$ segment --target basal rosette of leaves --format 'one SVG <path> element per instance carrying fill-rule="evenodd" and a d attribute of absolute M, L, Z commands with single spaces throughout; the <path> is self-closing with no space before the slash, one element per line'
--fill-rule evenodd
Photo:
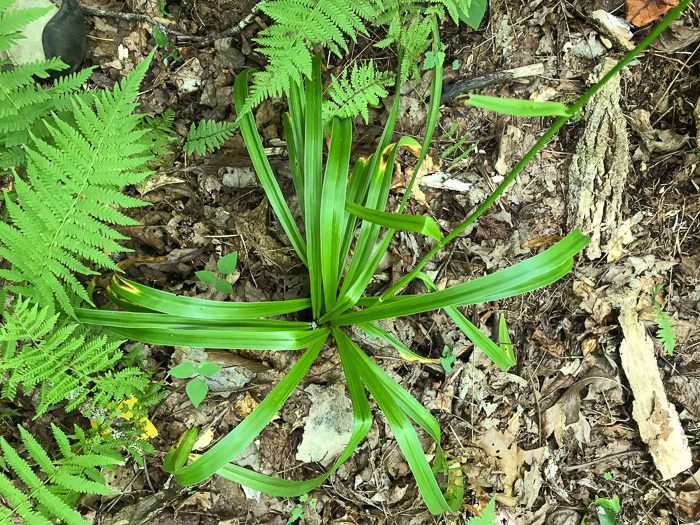
<path fill-rule="evenodd" d="M 374 323 L 379 320 L 444 308 L 464 334 L 504 370 L 516 362 L 503 320 L 499 328 L 499 345 L 488 338 L 466 319 L 455 307 L 497 300 L 535 290 L 556 281 L 571 270 L 574 257 L 590 240 L 576 229 L 551 248 L 509 268 L 440 291 L 421 270 L 437 252 L 474 222 L 502 193 L 534 155 L 595 92 L 651 42 L 690 1 L 685 0 L 632 52 L 569 109 L 561 105 L 503 104 L 484 96 L 473 101 L 480 107 L 525 115 L 559 115 L 558 119 L 485 202 L 457 228 L 444 237 L 439 227 L 431 218 L 403 214 L 406 201 L 435 129 L 442 85 L 442 53 L 437 32 L 437 19 L 432 18 L 433 50 L 436 56 L 425 136 L 422 146 L 408 136 L 391 143 L 399 105 L 397 96 L 375 154 L 357 161 L 350 171 L 351 121 L 334 116 L 325 165 L 322 108 L 321 57 L 316 55 L 304 86 L 292 84 L 288 94 L 290 112 L 284 119 L 291 170 L 305 228 L 303 236 L 273 174 L 250 112 L 240 115 L 241 130 L 254 167 L 279 222 L 309 274 L 310 298 L 262 303 L 228 303 L 178 296 L 114 276 L 106 293 L 123 312 L 75 308 L 75 316 L 84 323 L 105 325 L 121 336 L 154 344 L 257 350 L 305 350 L 298 361 L 256 409 L 232 431 L 202 455 L 190 455 L 198 430 L 191 428 L 165 458 L 164 467 L 183 485 L 192 485 L 217 474 L 251 488 L 282 497 L 296 497 L 316 488 L 351 455 L 370 429 L 372 416 L 367 394 L 371 395 L 384 415 L 414 475 L 427 507 L 434 513 L 458 511 L 463 495 L 461 472 L 447 465 L 441 447 L 441 432 L 435 417 L 389 376 L 343 330 L 354 324 L 371 336 L 387 340 L 408 361 L 427 362 Z M 309 369 L 325 344 L 338 350 L 353 407 L 354 422 L 351 437 L 341 456 L 326 474 L 306 481 L 284 480 L 264 475 L 230 463 L 267 425 Z M 438 242 L 411 272 L 377 298 L 363 295 L 397 228 L 434 237 Z M 397 214 L 384 212 L 397 148 L 420 148 L 419 162 Z M 234 86 L 235 105 L 239 112 L 246 106 L 250 70 L 239 73 Z M 413 424 L 417 424 L 434 439 L 436 445 L 432 466 L 424 452 Z M 313 322 L 274 320 L 267 317 L 296 313 L 309 307 L 313 312 Z M 425 282 L 427 294 L 396 295 L 416 277 Z M 441 488 L 435 476 L 439 473 L 446 474 L 446 486 Z"/>

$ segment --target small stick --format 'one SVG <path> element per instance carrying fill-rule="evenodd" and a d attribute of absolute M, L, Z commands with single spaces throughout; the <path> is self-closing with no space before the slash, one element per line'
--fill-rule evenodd
<path fill-rule="evenodd" d="M 135 13 L 126 13 L 95 8 L 82 7 L 84 15 L 96 16 L 104 18 L 114 18 L 132 21 L 143 21 L 151 23 L 159 27 L 160 30 L 165 34 L 170 34 L 178 37 L 189 36 L 177 30 L 167 28 L 169 21 L 152 17 L 147 15 Z"/>
<path fill-rule="evenodd" d="M 544 63 L 538 63 L 507 70 L 499 71 L 468 80 L 462 81 L 443 87 L 440 104 L 443 104 L 464 93 L 492 85 L 505 82 L 513 79 L 530 77 L 544 74 Z"/>
<path fill-rule="evenodd" d="M 260 4 L 256 4 L 251 10 L 250 14 L 236 25 L 216 34 L 205 37 L 199 37 L 188 35 L 178 35 L 177 42 L 176 40 L 177 45 L 190 45 L 198 49 L 204 48 L 218 40 L 235 36 L 239 34 L 244 28 L 248 26 L 256 15 L 261 13 Z"/>

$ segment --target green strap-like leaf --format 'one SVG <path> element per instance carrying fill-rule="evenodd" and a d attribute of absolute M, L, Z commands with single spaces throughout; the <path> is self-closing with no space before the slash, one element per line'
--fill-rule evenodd
<path fill-rule="evenodd" d="M 346 379 L 353 408 L 353 430 L 348 443 L 343 452 L 331 469 L 323 475 L 306 481 L 285 480 L 263 475 L 232 464 L 227 465 L 221 469 L 217 473 L 228 479 L 242 484 L 248 487 L 281 497 L 294 497 L 309 492 L 325 481 L 329 475 L 347 460 L 365 436 L 372 424 L 372 415 L 357 368 L 353 363 L 348 353 L 346 346 L 339 346 L 339 352 Z"/>
<path fill-rule="evenodd" d="M 436 462 L 440 464 L 441 469 L 445 467 L 440 446 L 440 433 L 439 426 L 433 416 L 407 392 L 392 380 L 373 362 L 340 330 L 334 328 L 334 334 L 339 346 L 344 348 L 354 358 L 353 364 L 359 368 L 361 377 L 385 416 L 403 452 L 416 479 L 420 491 L 430 511 L 435 514 L 443 512 L 456 512 L 460 508 L 463 495 L 459 485 L 450 485 L 445 496 L 440 489 L 423 450 L 417 434 L 408 416 L 412 418 L 435 439 L 437 446 Z"/>
<path fill-rule="evenodd" d="M 236 110 L 239 114 L 239 121 L 243 137 L 255 170 L 267 196 L 284 230 L 297 253 L 305 265 L 307 261 L 307 248 L 272 171 L 271 167 L 267 158 L 251 112 L 242 113 L 248 93 L 248 76 L 251 70 L 247 69 L 237 75 L 234 86 L 234 99 Z"/>
<path fill-rule="evenodd" d="M 345 202 L 345 210 L 361 219 L 395 230 L 409 231 L 428 236 L 437 240 L 442 238 L 441 232 L 437 223 L 431 218 L 426 216 L 406 215 L 385 212 L 372 209 L 349 202 Z"/>
<path fill-rule="evenodd" d="M 390 343 L 399 353 L 402 358 L 408 361 L 424 363 L 438 363 L 439 359 L 426 358 L 414 353 L 406 346 L 402 342 L 379 326 L 373 323 L 363 323 L 356 325 L 361 329 L 369 335 L 369 336 L 383 339 Z"/>
<path fill-rule="evenodd" d="M 110 284 L 109 290 L 120 297 L 138 306 L 183 317 L 205 319 L 246 319 L 291 313 L 308 308 L 311 304 L 308 299 L 301 299 L 286 301 L 254 302 L 250 303 L 238 302 L 221 302 L 181 296 L 147 287 L 115 275 Z"/>
<path fill-rule="evenodd" d="M 158 313 L 138 312 L 125 312 L 77 308 L 75 317 L 83 323 L 108 327 L 127 328 L 151 328 L 166 331 L 173 329 L 190 330 L 188 329 L 211 330 L 224 329 L 236 331 L 256 330 L 260 332 L 266 332 L 292 330 L 302 331 L 311 329 L 311 324 L 304 322 L 281 321 L 266 319 L 214 319 L 188 318 Z"/>
<path fill-rule="evenodd" d="M 221 330 L 173 329 L 165 331 L 161 328 L 128 328 L 114 327 L 110 330 L 118 335 L 146 343 L 155 344 L 227 349 L 272 350 L 299 350 L 327 337 L 329 330 L 325 328 L 311 331 L 282 330 L 276 331 L 265 331 L 253 329 Z"/>
<path fill-rule="evenodd" d="M 543 102 L 527 100 L 509 99 L 471 94 L 466 103 L 472 106 L 500 113 L 517 116 L 528 117 L 561 116 L 569 117 L 573 114 L 565 105 L 557 102 Z"/>
<path fill-rule="evenodd" d="M 346 195 L 347 181 L 352 140 L 352 124 L 350 119 L 342 119 L 334 118 L 323 186 L 321 202 L 320 225 L 320 244 L 324 299 L 325 310 L 329 310 L 334 305 L 340 277 L 339 270 L 343 222 L 345 211 L 344 207 Z"/>
<path fill-rule="evenodd" d="M 312 62 L 312 78 L 306 78 L 306 105 L 304 167 L 303 171 L 304 187 L 304 198 L 306 207 L 305 226 L 306 224 L 307 260 L 313 316 L 315 320 L 321 316 L 323 307 L 323 287 L 321 261 L 321 203 L 323 179 L 322 165 L 323 161 L 322 97 L 321 70 L 321 54 L 316 54 Z"/>
<path fill-rule="evenodd" d="M 325 338 L 318 340 L 309 348 L 281 381 L 253 411 L 239 425 L 207 452 L 187 466 L 170 472 L 174 474 L 178 483 L 184 486 L 191 485 L 206 479 L 224 467 L 241 453 L 257 436 L 270 421 L 301 380 L 318 355 L 325 342 Z M 173 467 L 174 461 L 167 462 L 169 467 Z M 175 457 L 177 452 L 172 452 Z"/>
<path fill-rule="evenodd" d="M 516 364 L 512 356 L 512 352 L 509 354 L 483 334 L 479 329 L 470 322 L 453 306 L 447 306 L 443 309 L 470 341 L 471 341 L 503 370 L 505 371 L 511 366 Z M 430 292 L 439 292 L 438 288 L 428 276 L 421 271 L 418 275 Z"/>
<path fill-rule="evenodd" d="M 550 284 L 570 271 L 573 265 L 573 257 L 587 245 L 590 239 L 577 229 L 555 245 L 544 252 L 504 270 L 437 292 L 417 295 L 397 296 L 360 311 L 346 313 L 331 321 L 331 325 L 336 326 L 362 323 L 392 317 L 404 316 L 450 306 L 461 306 L 491 301 L 527 292 Z"/>

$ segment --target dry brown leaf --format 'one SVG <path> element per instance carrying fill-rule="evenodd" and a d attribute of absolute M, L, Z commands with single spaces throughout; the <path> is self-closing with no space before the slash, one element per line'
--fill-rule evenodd
<path fill-rule="evenodd" d="M 627 20 L 638 28 L 653 21 L 662 15 L 678 5 L 678 0 L 626 0 L 627 14 Z"/>
<path fill-rule="evenodd" d="M 687 492 L 680 492 L 678 498 L 678 504 L 682 510 L 692 517 L 696 517 L 700 516 L 700 489 L 695 491 Z"/>
<path fill-rule="evenodd" d="M 547 245 L 553 244 L 560 241 L 563 237 L 555 235 L 548 236 L 544 236 L 532 239 L 520 245 L 521 249 L 529 249 L 542 246 Z"/>
<path fill-rule="evenodd" d="M 501 432 L 493 427 L 476 439 L 476 444 L 480 447 L 490 456 L 498 460 L 501 471 L 505 474 L 503 495 L 499 495 L 499 501 L 509 506 L 513 506 L 518 503 L 513 491 L 515 481 L 521 477 L 520 470 L 526 464 L 531 465 L 535 460 L 541 465 L 544 458 L 544 447 L 527 451 L 519 448 L 512 433 L 508 430 Z"/>
<path fill-rule="evenodd" d="M 260 404 L 256 401 L 247 390 L 245 396 L 234 404 L 234 406 L 240 415 L 245 418 Z"/>

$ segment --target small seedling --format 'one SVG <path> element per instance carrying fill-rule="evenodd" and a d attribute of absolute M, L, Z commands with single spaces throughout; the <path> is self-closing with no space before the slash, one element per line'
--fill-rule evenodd
<path fill-rule="evenodd" d="M 440 362 L 442 366 L 446 372 L 451 372 L 452 368 L 456 361 L 456 357 L 451 355 L 451 351 L 448 346 L 445 346 L 443 350 L 442 355 L 440 358 Z"/>
<path fill-rule="evenodd" d="M 167 50 L 167 48 L 174 45 L 172 41 L 171 43 L 163 32 L 158 25 L 154 25 L 153 30 L 153 34 L 156 44 L 158 48 Z M 173 48 L 168 56 L 163 58 L 163 62 L 166 67 L 171 60 L 175 61 L 179 60 L 179 54 L 176 48 Z"/>
<path fill-rule="evenodd" d="M 221 370 L 221 366 L 205 361 L 197 364 L 196 367 L 190 362 L 184 362 L 169 371 L 169 374 L 174 377 L 185 379 L 198 375 L 205 377 L 212 376 Z M 205 382 L 200 377 L 195 377 L 186 384 L 186 392 L 195 409 L 202 402 L 208 392 L 208 388 Z"/>
<path fill-rule="evenodd" d="M 462 146 L 466 140 L 467 136 L 463 135 L 459 140 L 443 152 L 442 156 L 446 157 L 459 149 L 459 155 L 454 159 L 450 161 L 450 165 L 453 165 L 465 158 L 477 147 L 478 141 L 468 148 L 464 149 Z M 452 138 L 459 124 L 460 123 L 455 123 L 449 131 L 441 136 L 440 139 L 445 139 Z"/>
<path fill-rule="evenodd" d="M 676 341 L 675 324 L 670 314 L 663 309 L 663 305 L 656 298 L 664 285 L 660 285 L 651 292 L 655 301 L 653 308 L 655 314 L 654 317 L 659 329 L 657 333 L 657 336 L 661 341 L 668 354 L 672 356 Z"/>
<path fill-rule="evenodd" d="M 304 509 L 303 505 L 308 499 L 308 494 L 304 494 L 299 497 L 299 502 L 296 507 L 291 510 L 291 515 L 287 522 L 287 525 L 294 523 L 299 520 L 304 518 Z M 308 503 L 309 506 L 313 506 L 317 500 L 316 498 L 312 498 Z"/>
<path fill-rule="evenodd" d="M 612 475 L 610 472 L 605 472 L 603 476 L 604 479 L 609 481 L 610 480 L 611 480 L 613 476 Z"/>
<path fill-rule="evenodd" d="M 226 294 L 233 294 L 233 288 L 229 281 L 222 278 L 217 278 L 214 272 L 203 270 L 195 272 L 195 275 L 203 282 L 207 284 L 213 284 L 217 291 Z M 237 252 L 233 252 L 217 260 L 217 267 L 220 273 L 226 275 L 234 272 L 237 262 Z"/>
<path fill-rule="evenodd" d="M 456 59 L 455 59 L 452 64 L 452 69 L 455 70 L 459 69 L 459 61 Z"/>
<path fill-rule="evenodd" d="M 598 516 L 601 525 L 615 525 L 615 518 L 620 509 L 620 504 L 618 496 L 615 496 L 611 499 L 597 498 L 590 506 L 595 506 Z M 585 515 L 580 524 L 583 525 L 587 516 Z"/>
<path fill-rule="evenodd" d="M 156 10 L 161 16 L 169 18 L 172 18 L 172 15 L 170 14 L 165 10 L 166 6 L 166 0 L 157 0 L 156 5 Z"/>

